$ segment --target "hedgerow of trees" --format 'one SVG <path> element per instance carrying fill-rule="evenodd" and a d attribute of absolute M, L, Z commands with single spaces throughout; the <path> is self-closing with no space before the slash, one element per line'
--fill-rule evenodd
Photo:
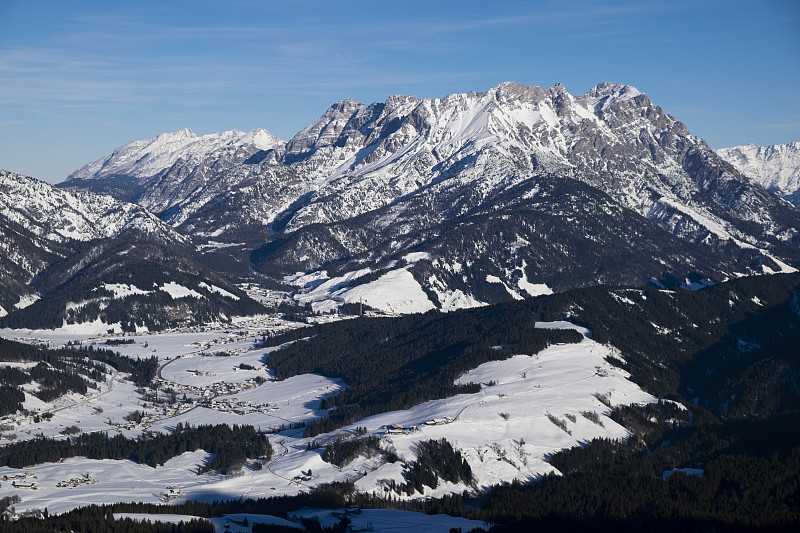
<path fill-rule="evenodd" d="M 48 462 L 55 462 L 72 457 L 84 457 L 92 459 L 125 459 L 154 467 L 188 451 L 203 450 L 215 456 L 201 468 L 198 473 L 216 470 L 226 473 L 238 470 L 248 459 L 262 458 L 270 460 L 272 449 L 266 434 L 256 430 L 251 426 L 212 425 L 191 427 L 179 423 L 173 433 L 167 435 L 155 433 L 146 434 L 136 439 L 129 439 L 119 434 L 111 437 L 105 432 L 84 433 L 72 438 L 62 439 L 40 437 L 7 445 L 0 449 L 0 465 L 16 468 L 22 468 Z"/>

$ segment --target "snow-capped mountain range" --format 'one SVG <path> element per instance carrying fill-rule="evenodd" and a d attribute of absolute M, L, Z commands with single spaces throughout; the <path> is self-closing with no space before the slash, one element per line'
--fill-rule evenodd
<path fill-rule="evenodd" d="M 800 205 L 800 149 L 800 141 L 786 144 L 779 144 L 767 146 L 759 146 L 752 144 L 719 149 L 717 153 L 741 172 L 772 192 L 793 202 L 796 206 Z"/>
<path fill-rule="evenodd" d="M 335 104 L 286 143 L 261 130 L 198 136 L 187 130 L 133 142 L 73 173 L 59 188 L 103 191 L 146 208 L 199 246 L 208 241 L 238 245 L 236 260 L 274 279 L 291 281 L 309 295 L 322 283 L 331 290 L 314 298 L 360 299 L 395 283 L 393 292 L 417 295 L 382 308 L 409 310 L 471 305 L 597 283 L 681 283 L 689 276 L 719 280 L 745 274 L 793 270 L 800 262 L 797 244 L 800 214 L 743 174 L 635 87 L 603 82 L 583 95 L 573 96 L 560 84 L 548 89 L 507 82 L 484 92 L 456 94 L 433 100 L 399 95 L 368 105 L 349 99 Z"/>
<path fill-rule="evenodd" d="M 470 205 L 543 171 L 577 178 L 612 195 L 626 206 L 674 231 L 679 220 L 697 224 L 700 217 L 708 215 L 736 237 L 736 227 L 713 213 L 714 207 L 692 197 L 697 192 L 706 193 L 725 207 L 737 209 L 739 218 L 770 223 L 764 199 L 758 192 L 730 196 L 743 177 L 724 165 L 701 139 L 691 136 L 685 127 L 633 87 L 603 82 L 581 97 L 572 97 L 561 84 L 549 89 L 505 83 L 485 92 L 458 94 L 439 99 L 421 100 L 411 96 L 392 96 L 384 103 L 365 105 L 349 99 L 338 103 L 285 144 L 260 129 L 246 134 L 234 132 L 198 137 L 186 130 L 128 144 L 109 156 L 73 173 L 64 185 L 120 176 L 146 189 L 136 200 L 155 213 L 171 207 L 180 212 L 164 217 L 175 225 L 187 222 L 210 233 L 232 231 L 222 219 L 210 228 L 202 208 L 210 198 L 222 194 L 243 196 L 259 204 L 250 206 L 249 222 L 276 224 L 282 217 L 287 229 L 348 219 L 433 187 L 445 179 L 447 188 L 474 184 Z M 698 213 L 677 209 L 676 204 L 688 206 Z M 457 208 L 443 217 L 460 214 Z"/>

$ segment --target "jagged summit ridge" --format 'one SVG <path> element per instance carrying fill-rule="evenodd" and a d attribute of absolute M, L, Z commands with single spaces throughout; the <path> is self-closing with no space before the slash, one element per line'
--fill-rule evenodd
<path fill-rule="evenodd" d="M 76 171 L 64 185 L 74 186 L 84 179 L 122 175 L 135 177 L 145 190 L 128 197 L 156 212 L 170 212 L 165 218 L 176 225 L 187 222 L 210 197 L 252 179 L 268 181 L 261 190 L 274 196 L 259 216 L 276 217 L 304 194 L 309 208 L 298 209 L 289 227 L 311 222 L 327 222 L 347 218 L 391 203 L 395 197 L 409 194 L 457 172 L 465 178 L 470 166 L 477 174 L 467 181 L 482 180 L 481 190 L 490 191 L 498 187 L 497 174 L 507 175 L 503 185 L 513 184 L 521 175 L 536 171 L 580 171 L 582 178 L 608 190 L 614 186 L 611 174 L 630 171 L 640 174 L 642 156 L 661 171 L 680 170 L 654 139 L 640 140 L 635 162 L 630 151 L 616 148 L 639 139 L 640 130 L 686 136 L 685 127 L 651 104 L 647 97 L 631 86 L 603 82 L 576 99 L 561 84 L 548 89 L 506 81 L 487 91 L 456 94 L 437 99 L 421 99 L 411 96 L 392 95 L 383 103 L 363 104 L 349 98 L 333 105 L 323 115 L 284 144 L 271 137 L 257 147 L 275 153 L 257 174 L 240 166 L 247 159 L 220 156 L 218 145 L 227 138 L 227 146 L 241 144 L 241 131 L 198 137 L 186 130 L 128 144 L 110 156 Z M 627 203 L 643 208 L 653 202 L 637 196 Z M 634 109 L 655 109 L 643 122 Z M 224 188 L 214 183 L 222 179 Z M 283 184 L 273 183 L 280 177 Z"/>
<path fill-rule="evenodd" d="M 683 125 L 633 87 L 603 82 L 581 97 L 572 97 L 561 84 L 548 89 L 507 82 L 485 92 L 455 94 L 439 99 L 392 98 L 369 106 L 348 100 L 334 106 L 315 123 L 289 142 L 289 147 L 304 146 L 303 150 L 288 150 L 282 162 L 301 168 L 309 183 L 304 192 L 313 194 L 305 207 L 298 209 L 288 227 L 294 228 L 315 222 L 333 222 L 387 205 L 399 196 L 404 196 L 457 175 L 461 184 L 472 182 L 483 195 L 511 186 L 539 171 L 567 173 L 617 196 L 644 216 L 664 207 L 657 204 L 660 198 L 690 201 L 691 191 L 701 185 L 683 167 L 689 151 L 702 152 L 702 157 L 714 157 L 705 143 L 691 136 Z M 722 172 L 718 178 L 738 180 L 736 174 Z M 320 133 L 312 141 L 311 131 Z M 712 165 L 720 166 L 718 158 Z"/>
<path fill-rule="evenodd" d="M 421 99 L 411 96 L 392 96 L 382 103 L 364 104 L 350 98 L 334 104 L 319 118 L 284 144 L 269 136 L 262 158 L 222 156 L 218 150 L 202 155 L 198 139 L 210 139 L 216 147 L 226 137 L 228 146 L 238 146 L 241 131 L 197 138 L 187 130 L 127 145 L 105 160 L 103 174 L 143 175 L 172 162 L 146 181 L 133 199 L 172 223 L 205 234 L 219 234 L 244 224 L 267 224 L 294 230 L 312 223 L 333 223 L 387 206 L 398 199 L 430 189 L 470 186 L 473 205 L 540 172 L 568 175 L 609 193 L 630 208 L 674 232 L 685 232 L 687 217 L 693 227 L 706 218 L 735 238 L 756 244 L 714 209 L 738 210 L 742 219 L 770 222 L 761 205 L 765 200 L 751 190 L 740 196 L 745 178 L 728 166 L 702 141 L 633 86 L 604 82 L 575 98 L 560 84 L 547 89 L 506 81 L 485 92 L 455 94 L 436 99 Z M 252 206 L 252 213 L 209 211 L 203 207 L 212 199 L 233 196 Z M 151 146 L 177 146 L 192 146 L 193 157 L 179 157 L 176 150 L 153 150 L 159 157 L 140 156 Z M 75 182 L 86 172 L 78 171 L 70 181 Z M 676 213 L 676 205 L 691 209 Z M 695 193 L 710 197 L 711 204 Z"/>

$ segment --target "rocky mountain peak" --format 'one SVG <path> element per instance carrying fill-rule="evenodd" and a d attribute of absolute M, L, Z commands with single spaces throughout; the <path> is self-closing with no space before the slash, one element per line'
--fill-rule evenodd
<path fill-rule="evenodd" d="M 617 101 L 633 99 L 643 94 L 635 87 L 624 84 L 608 82 L 601 82 L 587 92 L 585 96 L 588 101 L 595 99 L 598 101 Z"/>
<path fill-rule="evenodd" d="M 231 152 L 243 147 L 251 153 L 261 150 L 267 150 L 282 145 L 282 141 L 262 129 L 245 132 L 234 130 L 198 136 L 187 128 L 176 132 L 163 133 L 148 139 L 130 142 L 116 149 L 111 155 L 88 164 L 70 175 L 66 181 L 108 178 L 112 176 L 126 176 L 135 181 L 142 182 L 169 168 L 179 161 L 203 160 L 209 158 L 219 158 L 222 152 Z"/>
<path fill-rule="evenodd" d="M 336 143 L 343 131 L 348 125 L 352 117 L 359 112 L 364 110 L 366 106 L 354 99 L 346 99 L 332 105 L 319 119 L 296 134 L 286 145 L 286 160 L 291 162 L 320 148 L 330 146 Z"/>
<path fill-rule="evenodd" d="M 528 86 L 514 82 L 503 82 L 491 90 L 495 95 L 496 100 L 501 103 L 520 103 L 540 101 L 544 95 L 544 91 L 541 87 L 535 86 Z"/>
<path fill-rule="evenodd" d="M 386 100 L 385 105 L 388 110 L 395 110 L 402 107 L 407 107 L 412 105 L 416 105 L 419 101 L 418 97 L 411 95 L 390 95 Z"/>

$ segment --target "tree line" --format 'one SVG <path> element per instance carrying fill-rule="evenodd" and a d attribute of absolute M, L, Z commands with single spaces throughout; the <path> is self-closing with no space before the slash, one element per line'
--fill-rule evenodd
<path fill-rule="evenodd" d="M 94 533 L 99 532 L 118 533 L 211 533 L 215 531 L 213 524 L 207 520 L 189 517 L 184 521 L 174 524 L 166 522 L 151 522 L 146 520 L 138 521 L 127 517 L 119 519 L 102 507 L 93 505 L 76 509 L 57 515 L 47 515 L 42 518 L 24 518 L 18 521 L 2 521 L 2 530 L 6 533 L 51 533 L 55 531 L 78 533 Z"/>
<path fill-rule="evenodd" d="M 61 396 L 70 392 L 85 394 L 90 386 L 95 388 L 97 383 L 105 381 L 108 370 L 106 364 L 122 372 L 129 373 L 133 382 L 140 387 L 151 384 L 158 367 L 158 360 L 155 356 L 139 359 L 121 355 L 113 351 L 91 347 L 48 349 L 0 338 L 0 361 L 37 363 L 31 367 L 23 369 L 6 366 L 0 374 L 0 416 L 12 414 L 23 409 L 25 394 L 20 387 L 28 383 L 35 382 L 41 386 L 32 394 L 44 402 L 50 402 Z"/>
<path fill-rule="evenodd" d="M 522 353 L 534 354 L 551 344 L 581 341 L 581 335 L 573 330 L 547 330 L 534 327 L 534 318 L 529 310 L 497 305 L 488 311 L 474 310 L 443 314 L 436 312 L 396 318 L 367 318 L 304 328 L 286 336 L 270 339 L 270 344 L 274 345 L 300 338 L 284 349 L 273 351 L 267 356 L 267 363 L 280 379 L 306 373 L 315 373 L 343 379 L 348 387 L 334 396 L 323 399 L 319 408 L 330 410 L 327 417 L 309 424 L 305 436 L 311 436 L 337 428 L 369 415 L 392 410 L 403 409 L 431 400 L 480 390 L 480 384 L 455 385 L 454 381 L 464 373 L 487 361 L 500 360 Z"/>
<path fill-rule="evenodd" d="M 0 465 L 16 468 L 22 468 L 48 462 L 57 462 L 70 457 L 85 457 L 91 459 L 105 459 L 128 460 L 154 467 L 186 452 L 203 450 L 215 456 L 201 468 L 197 474 L 217 469 L 225 474 L 241 467 L 247 459 L 264 458 L 271 459 L 272 449 L 266 434 L 250 426 L 204 425 L 193 427 L 179 423 L 171 434 L 147 433 L 136 439 L 129 439 L 120 434 L 109 437 L 107 432 L 85 433 L 66 439 L 38 437 L 31 440 L 15 442 L 0 448 Z"/>

